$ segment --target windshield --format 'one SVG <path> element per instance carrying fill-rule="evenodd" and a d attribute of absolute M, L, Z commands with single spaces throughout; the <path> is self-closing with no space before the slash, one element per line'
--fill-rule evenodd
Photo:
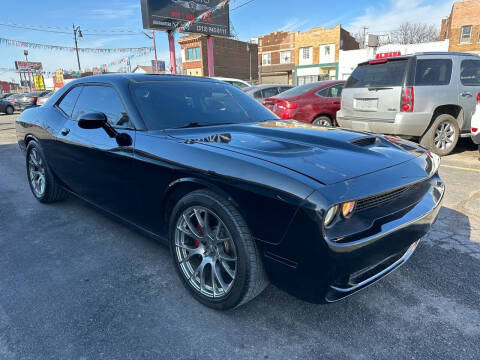
<path fill-rule="evenodd" d="M 132 84 L 132 91 L 139 110 L 148 128 L 154 130 L 177 128 L 193 123 L 204 126 L 229 123 L 238 124 L 236 123 L 257 122 L 277 118 L 273 113 L 243 92 L 233 87 L 221 83 L 197 81 L 157 81 Z"/>
<path fill-rule="evenodd" d="M 322 86 L 322 83 L 318 82 L 314 82 L 316 83 L 311 83 L 296 87 L 293 88 L 283 92 L 275 97 L 279 98 L 286 98 L 298 96 L 302 95 L 308 92 L 316 89 Z"/>
<path fill-rule="evenodd" d="M 346 82 L 345 88 L 379 87 L 383 87 L 402 86 L 403 84 L 407 68 L 408 61 L 406 60 L 398 60 L 375 64 L 367 64 L 358 66 Z"/>

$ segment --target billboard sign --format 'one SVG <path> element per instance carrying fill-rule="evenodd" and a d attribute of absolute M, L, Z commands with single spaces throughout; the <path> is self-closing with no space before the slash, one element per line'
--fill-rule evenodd
<path fill-rule="evenodd" d="M 152 65 L 152 70 L 155 72 L 165 72 L 165 61 L 158 60 L 157 62 L 158 66 L 158 69 L 155 68 L 156 61 L 154 60 L 151 61 Z"/>
<path fill-rule="evenodd" d="M 41 71 L 43 67 L 41 62 L 33 62 L 19 61 L 15 61 L 15 67 L 18 71 L 23 72 L 31 71 L 33 72 L 37 71 Z"/>
<path fill-rule="evenodd" d="M 223 0 L 141 0 L 141 4 L 143 24 L 143 29 L 151 29 L 168 31 L 173 30 L 196 18 L 211 8 L 219 4 Z M 212 13 L 210 17 L 206 18 L 191 25 L 186 32 L 203 34 L 207 35 L 230 36 L 229 6 L 228 5 Z"/>

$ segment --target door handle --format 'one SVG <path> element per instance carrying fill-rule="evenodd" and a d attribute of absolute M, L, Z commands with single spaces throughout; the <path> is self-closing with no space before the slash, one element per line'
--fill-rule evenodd
<path fill-rule="evenodd" d="M 472 97 L 473 95 L 473 94 L 467 91 L 468 92 L 462 92 L 460 95 L 463 97 Z"/>
<path fill-rule="evenodd" d="M 66 128 L 65 128 L 61 130 L 61 135 L 66 136 L 70 133 L 70 129 Z"/>
<path fill-rule="evenodd" d="M 338 105 L 341 103 L 339 101 L 335 101 L 334 103 L 333 101 L 333 104 Z"/>

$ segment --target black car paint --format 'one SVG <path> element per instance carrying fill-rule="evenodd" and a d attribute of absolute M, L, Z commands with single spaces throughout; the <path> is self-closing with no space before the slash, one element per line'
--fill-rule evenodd
<path fill-rule="evenodd" d="M 160 240 L 165 241 L 170 212 L 175 202 L 184 194 L 198 188 L 209 188 L 231 201 L 243 215 L 256 241 L 270 280 L 281 288 L 300 298 L 313 302 L 332 301 L 347 295 L 332 290 L 333 285 L 348 287 L 349 275 L 363 269 L 382 264 L 386 258 L 398 258 L 427 231 L 437 214 L 442 196 L 434 191 L 441 181 L 437 174 L 431 174 L 432 162 L 421 147 L 399 139 L 394 143 L 379 135 L 374 146 L 364 148 L 351 144 L 352 140 L 373 135 L 338 129 L 328 130 L 308 125 L 276 120 L 266 122 L 174 130 L 148 131 L 130 94 L 129 84 L 133 81 L 173 80 L 184 77 L 150 75 L 89 77 L 75 82 L 54 94 L 43 107 L 26 110 L 16 123 L 19 146 L 24 149 L 29 139 L 35 139 L 41 146 L 51 170 L 67 189 L 93 204 Z M 102 129 L 82 130 L 55 105 L 69 89 L 79 83 L 112 85 L 119 93 L 132 123 L 132 129 L 117 129 L 130 135 L 133 141 L 132 146 L 121 146 Z M 419 182 L 426 184 L 415 203 L 409 202 L 404 206 L 384 206 L 371 211 L 367 222 L 355 219 L 363 225 L 360 238 L 347 220 L 336 228 L 335 238 L 345 238 L 337 243 L 328 237 L 333 233 L 323 227 L 323 216 L 330 206 L 345 201 L 362 198 Z M 381 229 L 400 223 L 399 230 L 383 234 Z M 214 81 L 209 78 L 194 81 Z M 324 163 L 334 155 L 335 160 Z"/>

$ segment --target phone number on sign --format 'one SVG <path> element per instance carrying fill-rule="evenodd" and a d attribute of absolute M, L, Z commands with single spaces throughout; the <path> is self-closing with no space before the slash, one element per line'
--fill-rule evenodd
<path fill-rule="evenodd" d="M 225 35 L 227 35 L 227 29 L 218 27 L 202 25 L 197 25 L 196 27 L 196 31 L 199 32 L 214 34 Z"/>

